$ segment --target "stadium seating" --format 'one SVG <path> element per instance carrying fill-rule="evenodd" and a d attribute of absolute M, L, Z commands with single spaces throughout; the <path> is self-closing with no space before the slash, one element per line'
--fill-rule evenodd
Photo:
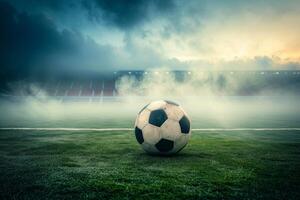
<path fill-rule="evenodd" d="M 116 87 L 116 81 L 125 76 L 133 78 L 137 81 L 137 83 L 143 80 L 145 76 L 159 74 L 162 76 L 168 76 L 171 72 L 174 76 L 174 80 L 180 84 L 191 80 L 190 76 L 197 74 L 198 80 L 197 80 L 191 84 L 199 84 L 199 88 L 203 87 L 203 85 L 208 86 L 213 90 L 215 95 L 261 95 L 260 91 L 273 91 L 266 94 L 270 95 L 278 94 L 281 92 L 290 91 L 294 94 L 300 95 L 300 71 L 230 71 L 216 72 L 174 71 L 170 72 L 164 71 L 157 72 L 153 71 L 121 71 L 117 72 L 112 72 L 103 76 L 94 77 L 96 76 L 68 77 L 58 78 L 50 80 L 35 80 L 29 79 L 22 82 L 7 83 L 1 90 L 2 95 L 20 96 L 37 95 L 40 91 L 49 96 L 57 98 L 74 99 L 78 98 L 91 100 L 91 98 L 99 99 L 104 97 L 111 98 L 120 96 Z M 34 85 L 36 89 L 32 91 L 32 85 Z M 235 90 L 232 90 L 232 85 L 235 85 Z M 274 91 L 278 92 L 275 94 Z M 141 95 L 143 95 L 141 90 Z"/>

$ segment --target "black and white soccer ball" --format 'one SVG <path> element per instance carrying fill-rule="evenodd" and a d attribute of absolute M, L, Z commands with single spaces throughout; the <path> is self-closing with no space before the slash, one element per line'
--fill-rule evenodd
<path fill-rule="evenodd" d="M 176 103 L 170 101 L 164 100 L 161 100 L 152 102 L 144 107 L 138 114 L 135 124 L 135 135 L 138 142 L 147 153 L 152 154 L 156 154 L 169 155 L 174 154 L 182 150 L 186 145 L 191 135 L 190 120 L 188 116 L 181 106 Z"/>

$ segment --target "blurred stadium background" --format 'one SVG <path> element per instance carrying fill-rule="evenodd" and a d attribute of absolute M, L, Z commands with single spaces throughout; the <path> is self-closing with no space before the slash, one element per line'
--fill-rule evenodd
<path fill-rule="evenodd" d="M 51 78 L 42 76 L 15 81 L 10 81 L 2 80 L 0 91 L 2 97 L 17 97 L 36 96 L 42 94 L 63 101 L 105 101 L 116 100 L 125 95 L 118 92 L 117 82 L 123 77 L 132 78 L 136 81 L 135 84 L 138 85 L 143 81 L 146 76 L 151 76 L 155 77 L 156 75 L 165 76 L 172 74 L 176 83 L 184 83 L 189 81 L 189 77 L 196 74 L 202 76 L 198 80 L 199 88 L 208 86 L 211 90 L 213 95 L 230 96 L 278 96 L 285 94 L 292 95 L 300 95 L 300 71 L 220 71 L 216 72 L 208 71 L 201 71 L 197 72 L 193 71 L 127 71 L 122 71 L 108 72 L 100 74 L 89 74 L 50 76 Z M 231 83 L 239 83 L 240 87 L 232 90 Z M 139 91 L 138 95 L 143 96 L 143 91 Z M 187 96 L 192 95 L 196 94 L 187 94 Z M 269 91 L 267 92 L 260 92 L 262 91 Z"/>

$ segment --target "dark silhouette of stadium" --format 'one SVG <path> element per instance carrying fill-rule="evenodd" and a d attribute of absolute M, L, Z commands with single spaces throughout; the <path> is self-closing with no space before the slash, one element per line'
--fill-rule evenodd
<path fill-rule="evenodd" d="M 40 92 L 47 96 L 63 100 L 64 101 L 70 100 L 75 101 L 102 101 L 106 99 L 115 99 L 120 97 L 116 83 L 121 77 L 126 76 L 133 77 L 138 81 L 142 81 L 145 76 L 153 75 L 158 73 L 173 74 L 177 83 L 182 83 L 189 79 L 189 75 L 192 73 L 201 73 L 207 76 L 212 76 L 215 78 L 207 78 L 206 83 L 210 84 L 214 91 L 214 94 L 228 96 L 240 96 L 263 95 L 258 91 L 265 90 L 273 91 L 265 95 L 278 95 L 285 91 L 288 91 L 293 94 L 300 95 L 300 71 L 215 71 L 217 72 L 205 71 L 194 72 L 186 71 L 174 71 L 170 72 L 164 71 L 116 71 L 102 74 L 85 74 L 53 76 L 49 77 L 45 76 L 37 77 L 30 77 L 26 79 L 18 80 L 10 80 L 1 82 L 0 92 L 1 96 L 12 97 L 21 97 L 33 95 L 39 95 Z M 250 79 L 241 89 L 233 91 L 226 90 L 226 86 L 228 77 L 233 80 L 237 80 Z M 36 89 L 31 89 L 33 85 Z M 186 94 L 190 96 L 194 94 Z"/>

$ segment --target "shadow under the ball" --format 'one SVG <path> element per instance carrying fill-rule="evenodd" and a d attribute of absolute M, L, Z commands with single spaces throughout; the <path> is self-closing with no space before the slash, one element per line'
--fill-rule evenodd
<path fill-rule="evenodd" d="M 201 159 L 205 158 L 206 159 L 212 157 L 212 155 L 206 153 L 186 152 L 179 152 L 175 154 L 170 155 L 158 154 L 151 154 L 144 152 L 141 153 L 137 155 L 140 156 L 144 156 L 146 158 L 160 158 L 177 159 L 175 160 L 181 159 L 185 159 L 196 158 Z"/>

